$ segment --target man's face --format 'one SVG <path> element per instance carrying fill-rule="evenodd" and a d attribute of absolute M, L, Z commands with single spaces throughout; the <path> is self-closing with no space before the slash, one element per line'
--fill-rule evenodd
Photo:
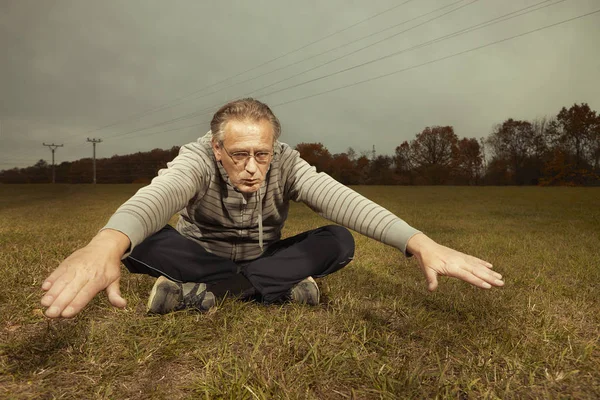
<path fill-rule="evenodd" d="M 216 159 L 221 162 L 232 184 L 242 193 L 252 193 L 257 192 L 265 179 L 269 168 L 274 141 L 274 134 L 272 125 L 268 120 L 254 121 L 244 121 L 233 120 L 225 123 L 223 144 L 213 141 L 212 146 Z M 243 160 L 233 160 L 239 157 L 242 151 L 254 156 L 262 154 L 264 163 L 257 162 L 256 157 L 249 157 Z M 269 153 L 268 157 L 264 160 L 264 153 Z"/>

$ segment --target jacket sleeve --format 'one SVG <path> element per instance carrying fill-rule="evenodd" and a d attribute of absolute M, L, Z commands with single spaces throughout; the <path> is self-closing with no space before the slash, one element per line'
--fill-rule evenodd
<path fill-rule="evenodd" d="M 358 232 L 366 236 L 399 249 L 407 256 L 411 256 L 406 249 L 407 243 L 412 236 L 420 232 L 389 211 L 335 180 L 325 173 L 317 173 L 315 168 L 302 159 L 297 151 L 292 149 L 288 145 L 283 145 L 281 154 L 282 169 L 285 180 L 284 190 L 290 199 L 304 203 L 320 215 L 338 224 Z"/>
<path fill-rule="evenodd" d="M 149 185 L 142 188 L 133 196 L 119 207 L 102 229 L 114 229 L 123 233 L 130 238 L 131 245 L 124 258 L 142 241 L 165 226 L 173 215 L 185 207 L 192 198 L 206 185 L 208 165 L 211 160 L 202 148 L 202 144 L 197 142 L 186 145 L 181 148 L 178 156 L 167 164 L 167 168 L 161 169 Z"/>

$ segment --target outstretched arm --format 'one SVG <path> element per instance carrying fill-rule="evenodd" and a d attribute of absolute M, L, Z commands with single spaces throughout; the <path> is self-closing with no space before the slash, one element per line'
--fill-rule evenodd
<path fill-rule="evenodd" d="M 46 313 L 49 318 L 66 317 L 73 317 L 85 307 L 98 292 L 105 290 L 112 305 L 122 308 L 127 304 L 120 294 L 119 286 L 120 276 L 120 262 L 126 251 L 130 251 L 147 237 L 161 229 L 175 213 L 182 209 L 202 188 L 210 171 L 208 166 L 212 163 L 210 149 L 206 150 L 200 139 L 198 143 L 192 143 L 182 147 L 178 156 L 168 164 L 168 168 L 161 169 L 150 185 L 141 189 L 115 212 L 102 231 L 97 234 L 88 245 L 76 251 L 63 261 L 58 267 L 44 282 L 41 289 L 47 291 L 40 303 L 47 308 Z"/>
<path fill-rule="evenodd" d="M 425 276 L 428 283 L 428 290 L 433 291 L 438 287 L 437 275 L 454 277 L 460 279 L 480 288 L 489 289 L 493 286 L 499 287 L 504 285 L 502 275 L 492 270 L 492 265 L 488 262 L 452 249 L 437 243 L 422 233 L 418 233 L 411 237 L 408 242 L 406 247 L 407 251 L 415 256 Z"/>
<path fill-rule="evenodd" d="M 118 231 L 110 229 L 105 229 L 100 232 L 91 240 L 89 244 L 73 253 L 63 261 L 53 273 L 44 282 L 41 288 L 47 292 L 41 300 L 42 306 L 47 307 L 46 316 L 51 318 L 64 317 L 69 318 L 74 316 L 84 308 L 99 291 L 105 290 L 111 304 L 121 308 L 125 307 L 126 301 L 121 297 L 119 284 L 120 280 L 120 260 L 130 246 L 130 240 L 126 235 Z"/>
<path fill-rule="evenodd" d="M 437 275 L 443 275 L 458 278 L 485 289 L 503 285 L 502 276 L 493 271 L 490 263 L 440 245 L 389 211 L 323 173 L 317 173 L 316 169 L 300 158 L 299 153 L 282 144 L 281 151 L 281 162 L 283 175 L 286 179 L 286 192 L 291 199 L 303 202 L 324 217 L 334 222 L 398 249 L 406 255 L 414 254 L 428 282 L 428 290 L 435 290 L 437 286 Z"/>

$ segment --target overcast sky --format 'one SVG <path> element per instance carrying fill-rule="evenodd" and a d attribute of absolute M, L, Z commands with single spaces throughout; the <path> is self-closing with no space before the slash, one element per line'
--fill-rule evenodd
<path fill-rule="evenodd" d="M 271 105 L 284 127 L 281 140 L 292 145 L 302 142 L 321 142 L 334 154 L 352 147 L 359 153 L 375 146 L 378 154 L 393 154 L 395 147 L 430 125 L 452 125 L 459 137 L 486 137 L 494 125 L 508 118 L 525 119 L 555 115 L 561 107 L 584 102 L 600 112 L 600 12 L 477 50 L 487 44 L 600 10 L 600 0 L 412 0 L 194 1 L 0 0 L 0 169 L 32 165 L 39 159 L 51 160 L 51 152 L 42 143 L 65 144 L 56 151 L 56 163 L 92 156 L 92 146 L 85 138 L 103 139 L 96 149 L 98 158 L 184 144 L 207 132 L 213 111 L 230 99 L 253 96 Z M 520 13 L 545 8 L 442 40 L 437 39 L 514 12 L 531 6 Z M 367 65 L 335 73 L 362 64 Z"/>

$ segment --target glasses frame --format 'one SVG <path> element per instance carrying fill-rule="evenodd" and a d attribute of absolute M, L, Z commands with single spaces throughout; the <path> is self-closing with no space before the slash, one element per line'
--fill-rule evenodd
<path fill-rule="evenodd" d="M 227 150 L 222 141 L 219 142 L 220 146 L 234 163 L 234 164 L 239 165 L 244 165 L 248 162 L 250 158 L 254 158 L 254 159 L 257 164 L 264 165 L 268 164 L 273 154 L 273 151 L 267 152 L 268 155 L 266 160 L 264 161 L 259 160 L 256 156 L 256 154 L 252 154 L 249 152 L 243 151 L 235 152 L 232 154 Z M 248 155 L 242 160 L 237 161 L 234 157 L 235 154 L 239 154 L 241 153 L 245 153 Z M 263 152 L 258 152 L 261 153 Z"/>

